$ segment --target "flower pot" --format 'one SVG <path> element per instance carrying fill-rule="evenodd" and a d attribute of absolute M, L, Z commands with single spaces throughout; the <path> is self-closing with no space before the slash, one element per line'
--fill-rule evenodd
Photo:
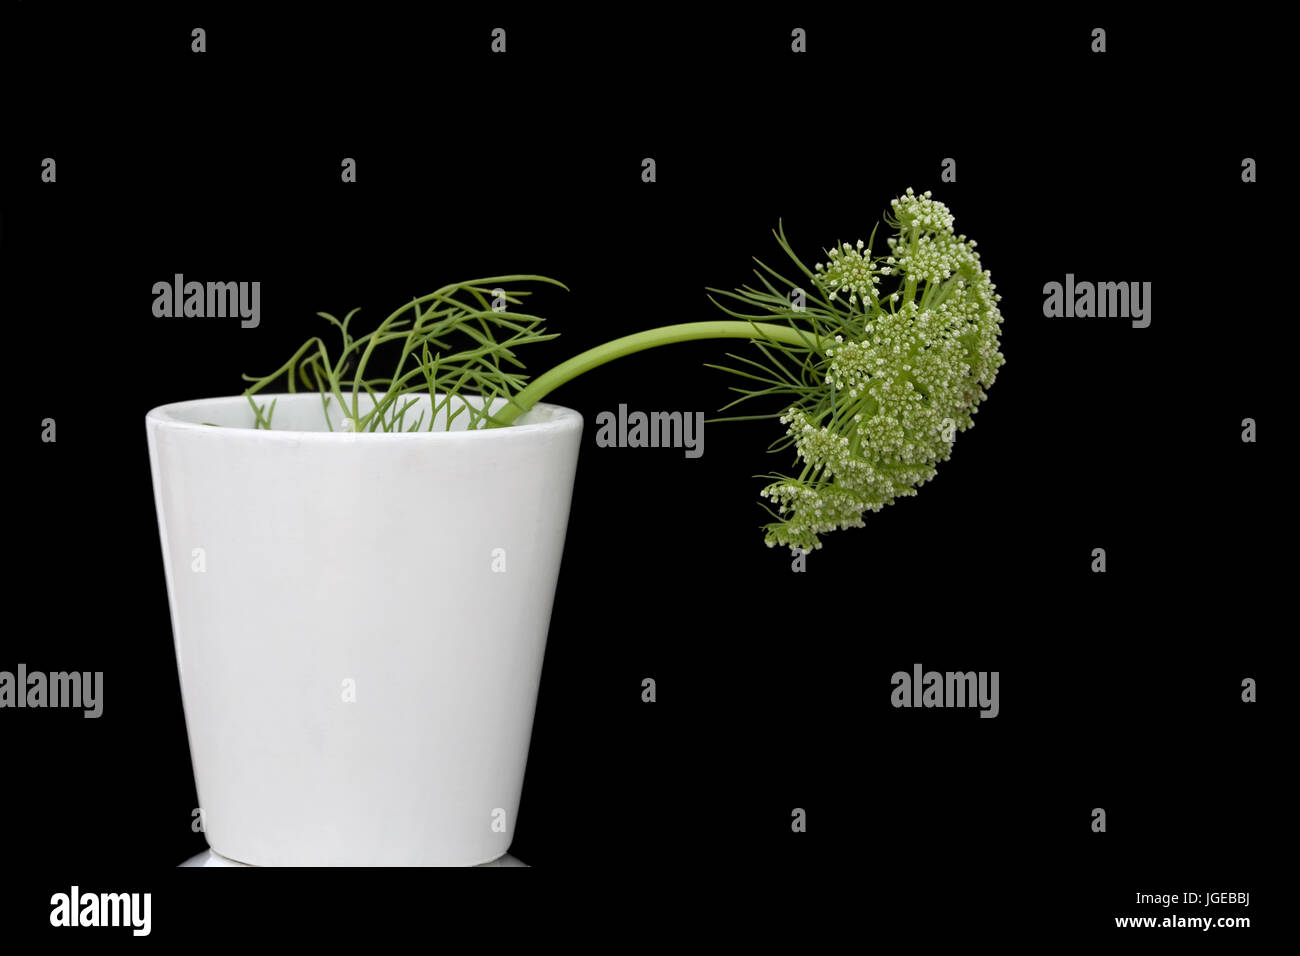
<path fill-rule="evenodd" d="M 504 856 L 514 832 L 555 586 L 561 561 L 582 427 L 579 412 L 541 403 L 508 428 L 466 431 L 462 414 L 448 430 L 392 433 L 328 432 L 319 394 L 278 395 L 271 431 L 254 429 L 252 408 L 242 395 L 155 407 L 146 416 L 148 445 L 185 716 L 205 835 L 216 853 L 252 865 L 476 865 Z"/>

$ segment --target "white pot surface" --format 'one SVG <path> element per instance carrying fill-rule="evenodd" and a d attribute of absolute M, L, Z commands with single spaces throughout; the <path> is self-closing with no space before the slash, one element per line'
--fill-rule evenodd
<path fill-rule="evenodd" d="M 271 431 L 255 430 L 249 401 L 241 396 L 176 403 L 151 410 L 145 421 L 186 721 L 206 839 L 220 856 L 251 865 L 477 865 L 503 857 L 513 836 L 555 586 L 561 561 L 583 422 L 574 410 L 541 403 L 507 429 L 463 430 L 412 433 L 326 432 L 319 394 L 279 395 Z"/>

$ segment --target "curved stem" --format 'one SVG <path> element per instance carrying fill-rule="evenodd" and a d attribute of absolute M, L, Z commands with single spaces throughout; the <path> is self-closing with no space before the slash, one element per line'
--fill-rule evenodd
<path fill-rule="evenodd" d="M 510 424 L 553 390 L 585 372 L 618 358 L 640 351 L 658 346 L 702 339 L 739 338 L 774 341 L 793 345 L 820 349 L 823 343 L 816 335 L 787 325 L 741 321 L 718 320 L 670 325 L 635 333 L 611 341 L 583 352 L 540 375 L 509 400 L 509 404 L 491 418 L 489 427 L 498 427 Z"/>

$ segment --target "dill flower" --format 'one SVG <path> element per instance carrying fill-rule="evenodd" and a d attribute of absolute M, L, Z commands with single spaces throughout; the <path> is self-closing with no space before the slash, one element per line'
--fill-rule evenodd
<path fill-rule="evenodd" d="M 953 232 L 953 214 L 928 191 L 918 196 L 911 188 L 892 202 L 884 221 L 894 229 L 885 256 L 873 257 L 870 242 L 840 243 L 827 252 L 828 262 L 808 271 L 779 232 L 781 246 L 819 291 L 804 310 L 792 310 L 768 276 L 795 288 L 795 283 L 763 265 L 763 289 L 748 287 L 724 295 L 762 308 L 763 315 L 728 312 L 739 317 L 783 321 L 804 334 L 802 344 L 759 341 L 767 361 L 761 364 L 767 388 L 742 389 L 740 401 L 777 392 L 793 399 L 778 417 L 787 432 L 773 449 L 793 448 L 802 469 L 797 476 L 775 475 L 760 493 L 775 520 L 764 528 L 766 544 L 809 550 L 820 548 L 823 533 L 863 525 L 865 516 L 909 495 L 935 477 L 938 464 L 950 458 L 958 434 L 974 427 L 973 417 L 1005 359 L 999 350 L 1000 300 L 988 270 L 982 269 L 975 242 Z M 898 286 L 882 299 L 878 289 L 883 276 Z M 729 369 L 750 378 L 759 378 L 752 370 Z"/>

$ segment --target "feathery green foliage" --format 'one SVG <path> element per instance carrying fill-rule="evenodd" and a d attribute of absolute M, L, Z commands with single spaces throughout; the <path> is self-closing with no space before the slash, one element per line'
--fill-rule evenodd
<path fill-rule="evenodd" d="M 322 338 L 314 335 L 281 367 L 265 377 L 244 376 L 257 428 L 270 428 L 275 402 L 259 405 L 252 397 L 284 376 L 290 393 L 300 384 L 321 394 L 328 428 L 333 429 L 328 412 L 331 400 L 343 411 L 343 431 L 417 431 L 425 424 L 423 413 L 408 425 L 405 417 L 421 393 L 428 392 L 432 403 L 426 430 L 432 431 L 441 413 L 445 430 L 464 411 L 469 429 L 492 423 L 494 406 L 520 390 L 527 379 L 515 348 L 555 338 L 544 331 L 542 317 L 506 309 L 506 304 L 517 305 L 531 292 L 503 288 L 503 284 L 530 281 L 565 287 L 555 280 L 535 275 L 504 275 L 449 285 L 404 305 L 366 334 L 353 336 L 351 321 L 358 310 L 354 309 L 341 320 L 327 313 L 317 313 L 340 331 L 343 345 L 333 356 Z M 388 360 L 382 367 L 389 373 L 384 377 L 366 376 L 382 352 Z M 467 391 L 485 399 L 480 405 L 454 400 Z M 360 400 L 364 393 L 372 402 L 364 412 Z"/>

